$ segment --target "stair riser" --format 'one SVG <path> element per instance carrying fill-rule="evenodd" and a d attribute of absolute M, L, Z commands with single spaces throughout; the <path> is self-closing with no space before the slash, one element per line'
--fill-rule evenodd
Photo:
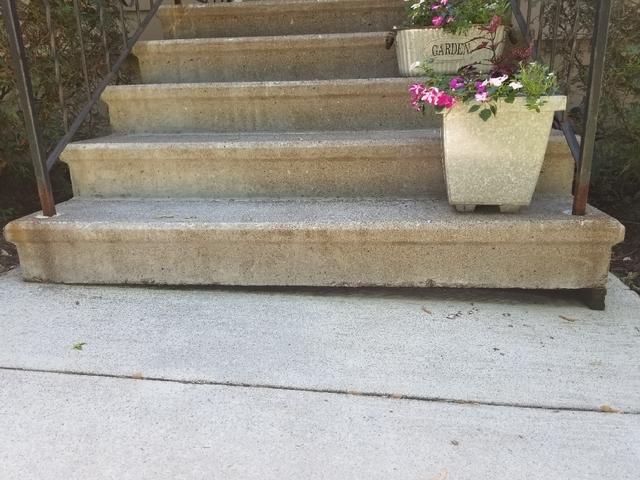
<path fill-rule="evenodd" d="M 405 19 L 405 3 L 401 0 L 362 0 L 345 2 L 309 2 L 305 5 L 294 6 L 274 3 L 264 5 L 247 3 L 234 5 L 204 6 L 197 8 L 161 8 L 158 14 L 165 38 L 235 37 L 359 32 L 386 31 L 397 25 L 401 25 Z"/>
<path fill-rule="evenodd" d="M 440 141 L 434 140 L 404 145 L 378 143 L 367 146 L 319 146 L 315 148 L 303 148 L 292 146 L 244 148 L 225 145 L 217 147 L 185 148 L 177 144 L 147 147 L 98 149 L 74 146 L 63 153 L 63 160 L 69 163 L 75 195 L 103 197 L 288 197 L 300 196 L 329 197 L 389 196 L 406 197 L 429 195 L 442 195 L 446 193 L 441 160 L 442 154 Z M 570 194 L 573 176 L 573 161 L 564 142 L 556 136 L 551 139 L 537 189 L 537 193 Z"/>
<path fill-rule="evenodd" d="M 579 288 L 600 287 L 606 283 L 610 245 L 597 243 L 544 244 L 496 242 L 484 244 L 467 244 L 444 240 L 436 243 L 404 242 L 397 232 L 389 232 L 383 241 L 362 232 L 314 232 L 270 231 L 257 235 L 244 231 L 222 230 L 212 232 L 135 230 L 101 238 L 100 232 L 93 232 L 89 239 L 80 232 L 57 233 L 50 243 L 42 243 L 43 238 L 18 243 L 23 275 L 27 280 L 72 283 L 207 285 L 376 286 L 527 288 Z"/>
<path fill-rule="evenodd" d="M 410 108 L 407 91 L 409 80 L 381 86 L 351 84 L 347 87 L 319 86 L 314 85 L 291 87 L 275 84 L 271 86 L 259 86 L 255 84 L 237 84 L 243 87 L 218 85 L 214 87 L 204 84 L 164 85 L 142 86 L 112 87 L 103 94 L 103 100 L 107 103 L 112 127 L 116 132 L 129 133 L 229 132 L 254 131 L 292 132 L 299 131 L 410 129 L 439 126 L 441 119 L 434 115 L 421 115 Z"/>
<path fill-rule="evenodd" d="M 354 38 L 343 41 L 331 41 L 313 40 L 307 41 L 273 40 L 263 43 L 252 41 L 240 45 L 232 44 L 168 44 L 164 42 L 142 46 L 135 51 L 139 63 L 142 83 L 262 81 L 273 81 L 348 78 L 374 78 L 395 77 L 399 76 L 395 51 L 384 49 L 384 37 L 378 35 L 362 39 Z"/>

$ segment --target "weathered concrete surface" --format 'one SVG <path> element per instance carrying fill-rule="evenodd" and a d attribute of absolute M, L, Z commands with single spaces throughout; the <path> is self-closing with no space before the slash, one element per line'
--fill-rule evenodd
<path fill-rule="evenodd" d="M 440 125 L 437 115 L 421 115 L 410 108 L 408 90 L 412 79 L 400 78 L 350 79 L 276 82 L 196 83 L 108 86 L 101 98 L 108 105 L 111 124 L 115 131 L 123 133 L 245 132 L 264 131 L 278 132 L 346 130 L 412 129 Z"/>
<path fill-rule="evenodd" d="M 223 478 L 228 479 L 392 479 L 403 480 L 444 479 L 471 480 L 501 478 L 524 479 L 636 480 L 640 449 L 640 416 L 473 406 L 325 394 L 46 374 L 2 371 L 0 377 L 0 444 L 0 475 L 7 480 L 31 478 L 55 480 L 108 479 L 136 480 L 150 478 L 158 480 Z"/>
<path fill-rule="evenodd" d="M 640 297 L 611 276 L 607 312 L 591 311 L 571 295 L 525 291 L 369 289 L 185 289 L 54 285 L 21 282 L 18 271 L 0 277 L 0 325 L 0 366 L 6 367 L 224 383 L 264 385 L 302 389 L 365 392 L 389 395 L 550 408 L 599 409 L 604 405 L 627 412 L 640 412 Z M 82 351 L 72 350 L 73 343 L 87 342 Z"/>
<path fill-rule="evenodd" d="M 75 199 L 59 205 L 59 215 L 51 218 L 25 217 L 6 226 L 6 238 L 17 245 L 25 278 L 67 283 L 126 283 L 341 286 L 437 286 L 519 288 L 590 288 L 605 285 L 612 246 L 623 239 L 624 228 L 618 221 L 592 208 L 584 218 L 570 215 L 571 197 L 543 196 L 521 215 L 482 214 L 459 215 L 442 198 L 400 199 L 262 199 L 250 200 L 206 199 L 103 199 Z"/>
<path fill-rule="evenodd" d="M 442 167 L 442 149 L 439 130 L 335 132 L 135 135 L 112 136 L 75 143 L 68 146 L 60 158 L 69 164 L 75 196 L 122 197 L 257 197 L 332 196 L 339 197 L 378 196 L 411 197 L 446 193 Z M 570 194 L 575 163 L 562 136 L 552 134 L 536 191 L 540 193 Z"/>
<path fill-rule="evenodd" d="M 231 37 L 252 36 L 294 35 L 298 34 L 385 31 L 391 30 L 394 25 L 401 25 L 406 18 L 405 9 L 406 4 L 400 0 L 265 0 L 261 1 L 207 5 L 164 6 L 158 12 L 165 38 Z"/>
<path fill-rule="evenodd" d="M 486 122 L 476 114 L 470 114 L 465 106 L 454 107 L 444 115 L 442 135 L 444 147 L 444 164 L 449 203 L 453 205 L 506 205 L 515 207 L 528 205 L 532 199 L 544 160 L 555 111 L 564 111 L 566 104 L 566 96 L 546 96 L 539 112 L 527 109 L 525 97 L 517 97 L 513 103 L 497 102 L 498 114 Z"/>
<path fill-rule="evenodd" d="M 398 67 L 394 50 L 385 49 L 385 33 L 381 32 L 340 34 L 200 39 L 188 39 L 142 42 L 135 45 L 134 52 L 139 62 L 142 83 L 203 82 L 262 81 L 394 77 L 398 77 Z"/>

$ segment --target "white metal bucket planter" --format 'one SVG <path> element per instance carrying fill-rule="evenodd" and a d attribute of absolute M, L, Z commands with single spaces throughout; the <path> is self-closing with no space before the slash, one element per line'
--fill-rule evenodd
<path fill-rule="evenodd" d="M 523 206 L 529 205 L 537 184 L 547 148 L 554 112 L 566 109 L 566 96 L 541 97 L 547 102 L 540 107 L 540 113 L 527 109 L 524 98 L 519 97 L 511 104 L 499 100 L 497 115 L 484 122 L 477 113 L 469 113 L 467 105 L 457 105 L 443 115 L 444 167 L 449 203 L 455 206 L 458 211 L 467 212 L 473 211 L 477 205 L 498 205 L 501 212 L 515 213 Z"/>
<path fill-rule="evenodd" d="M 488 40 L 488 32 L 482 30 L 478 27 L 473 27 L 464 34 L 455 34 L 440 28 L 398 29 L 395 41 L 399 69 L 401 76 L 414 76 L 422 74 L 422 70 L 414 65 L 419 61 L 422 65 L 426 60 L 436 73 L 456 73 L 461 67 L 478 62 L 485 62 L 477 67 L 479 71 L 488 71 L 488 62 L 492 56 L 492 52 L 486 48 L 475 50 L 481 43 Z M 496 42 L 499 43 L 496 54 L 500 55 L 503 49 L 503 42 L 505 30 L 501 25 L 496 32 Z"/>

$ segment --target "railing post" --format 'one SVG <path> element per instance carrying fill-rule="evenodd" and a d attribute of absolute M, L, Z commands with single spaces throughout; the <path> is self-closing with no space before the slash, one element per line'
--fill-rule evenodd
<path fill-rule="evenodd" d="M 44 216 L 54 216 L 56 212 L 49 172 L 46 165 L 45 154 L 36 115 L 32 84 L 29 70 L 28 61 L 24 47 L 21 30 L 16 7 L 15 0 L 0 0 L 8 40 L 16 76 L 16 84 L 18 89 L 20 104 L 22 111 L 37 183 L 38 192 Z"/>
<path fill-rule="evenodd" d="M 604 71 L 608 32 L 612 4 L 611 0 L 598 0 L 594 26 L 587 92 L 585 114 L 585 119 L 580 148 L 580 155 L 574 185 L 574 192 L 573 215 L 584 215 L 586 212 L 595 142 L 597 130 L 598 113 L 601 96 L 601 90 Z"/>

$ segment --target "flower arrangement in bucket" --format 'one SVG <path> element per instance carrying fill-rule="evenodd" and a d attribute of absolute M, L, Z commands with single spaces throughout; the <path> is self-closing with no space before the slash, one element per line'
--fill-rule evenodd
<path fill-rule="evenodd" d="M 408 5 L 408 20 L 411 27 L 396 29 L 396 49 L 400 73 L 404 76 L 419 74 L 421 64 L 426 60 L 435 72 L 444 73 L 454 73 L 464 65 L 475 64 L 478 70 L 485 71 L 489 68 L 488 61 L 493 53 L 486 48 L 490 39 L 497 47 L 497 54 L 501 53 L 505 37 L 505 24 L 510 18 L 509 0 L 488 1 L 484 0 L 405 0 Z"/>
<path fill-rule="evenodd" d="M 412 107 L 421 112 L 431 109 L 443 114 L 444 169 L 449 201 L 459 211 L 473 211 L 477 205 L 498 205 L 501 212 L 516 212 L 522 207 L 530 204 L 542 167 L 555 110 L 564 110 L 567 98 L 557 94 L 557 82 L 554 74 L 545 66 L 535 62 L 522 61 L 513 68 L 495 67 L 488 75 L 471 68 L 463 69 L 454 76 L 438 75 L 425 68 L 426 82 L 412 84 L 409 89 Z"/>

